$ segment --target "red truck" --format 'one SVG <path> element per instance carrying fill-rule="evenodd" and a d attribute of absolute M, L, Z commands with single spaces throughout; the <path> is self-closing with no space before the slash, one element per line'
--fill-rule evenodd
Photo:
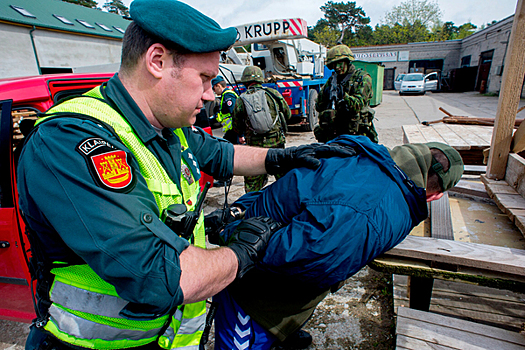
<path fill-rule="evenodd" d="M 110 78 L 114 73 L 87 73 L 85 74 L 62 74 L 6 79 L 0 80 L 0 319 L 30 323 L 35 317 L 32 298 L 31 279 L 28 267 L 28 261 L 30 254 L 28 240 L 24 233 L 25 228 L 19 212 L 14 159 L 14 151 L 20 143 L 22 136 L 18 128 L 21 119 L 35 119 L 37 113 L 44 112 L 58 101 L 68 96 L 81 94 L 101 84 Z M 213 183 L 213 178 L 203 173 L 201 180 L 201 186 L 207 181 Z M 211 135 L 211 128 L 204 129 Z"/>

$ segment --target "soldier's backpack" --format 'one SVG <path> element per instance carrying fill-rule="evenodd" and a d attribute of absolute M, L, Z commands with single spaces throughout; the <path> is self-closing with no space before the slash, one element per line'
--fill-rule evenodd
<path fill-rule="evenodd" d="M 263 134 L 268 132 L 274 127 L 278 120 L 279 113 L 277 103 L 274 104 L 276 109 L 275 120 L 272 118 L 267 101 L 266 93 L 264 88 L 250 89 L 245 93 L 240 96 L 245 106 L 251 128 L 256 134 Z"/>

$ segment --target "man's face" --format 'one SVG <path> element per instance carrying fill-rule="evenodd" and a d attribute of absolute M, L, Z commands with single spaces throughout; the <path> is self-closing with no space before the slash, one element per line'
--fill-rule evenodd
<path fill-rule="evenodd" d="M 196 116 L 202 108 L 205 100 L 213 101 L 215 97 L 211 85 L 211 81 L 218 73 L 220 53 L 217 52 L 201 54 L 188 54 L 180 65 L 176 66 L 172 60 L 167 60 L 166 68 L 163 73 L 163 77 L 159 83 L 155 104 L 152 108 L 156 119 L 163 127 L 176 128 L 193 125 L 196 120 Z"/>
<path fill-rule="evenodd" d="M 220 84 L 217 84 L 213 86 L 213 90 L 216 95 L 220 95 L 222 94 L 222 90 Z"/>
<path fill-rule="evenodd" d="M 346 60 L 342 60 L 335 63 L 335 67 L 334 68 L 335 72 L 339 75 L 346 74 L 348 70 L 349 64 Z"/>

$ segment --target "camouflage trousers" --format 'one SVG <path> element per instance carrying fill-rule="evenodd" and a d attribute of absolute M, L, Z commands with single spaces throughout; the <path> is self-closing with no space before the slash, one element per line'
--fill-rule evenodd
<path fill-rule="evenodd" d="M 247 144 L 251 146 L 269 148 L 285 148 L 285 140 L 283 135 L 276 134 L 276 136 L 251 138 L 247 138 Z M 264 175 L 250 176 L 244 176 L 244 187 L 246 193 L 258 191 L 262 189 L 268 182 L 269 174 L 262 174 Z M 274 176 L 276 180 L 283 176 L 283 174 L 278 174 Z"/>
<path fill-rule="evenodd" d="M 319 116 L 319 125 L 315 127 L 314 132 L 317 141 L 320 142 L 325 143 L 335 138 L 340 135 L 346 134 L 351 135 L 360 135 L 367 136 L 373 143 L 378 143 L 378 135 L 372 122 L 373 116 L 371 118 L 364 116 L 356 116 L 345 118 L 338 118 L 335 114 L 335 110 L 324 110 Z"/>

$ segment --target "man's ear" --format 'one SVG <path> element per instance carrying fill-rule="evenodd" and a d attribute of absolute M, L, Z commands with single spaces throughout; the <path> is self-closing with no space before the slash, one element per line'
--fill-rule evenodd
<path fill-rule="evenodd" d="M 435 192 L 431 194 L 427 194 L 426 199 L 427 203 L 428 202 L 440 199 L 444 194 L 443 192 Z"/>
<path fill-rule="evenodd" d="M 162 71 L 167 68 L 166 59 L 170 57 L 168 50 L 160 43 L 156 43 L 151 45 L 147 51 L 145 55 L 145 59 L 146 67 L 148 71 L 153 76 L 158 79 L 162 77 Z"/>

